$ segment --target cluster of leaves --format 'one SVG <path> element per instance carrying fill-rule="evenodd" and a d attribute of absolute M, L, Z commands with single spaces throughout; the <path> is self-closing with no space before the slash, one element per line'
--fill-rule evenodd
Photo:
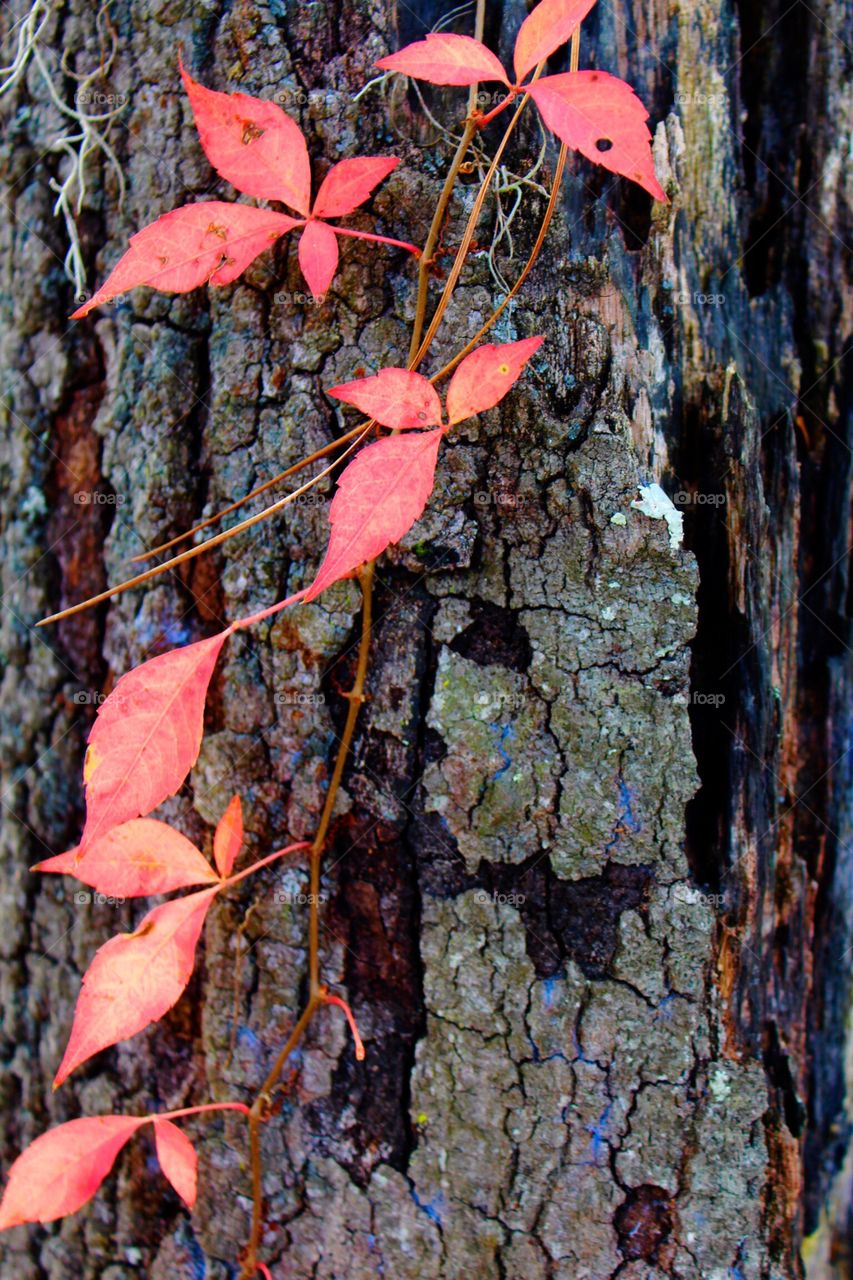
<path fill-rule="evenodd" d="M 103 893 L 125 898 L 193 890 L 152 908 L 133 932 L 116 935 L 98 950 L 83 980 L 70 1037 L 54 1087 L 94 1054 L 135 1034 L 170 1010 L 187 986 L 206 915 L 219 892 L 274 859 L 308 847 L 303 843 L 288 845 L 234 876 L 234 863 L 243 841 L 241 801 L 235 796 L 216 828 L 212 864 L 183 834 L 149 815 L 182 786 L 200 751 L 206 696 L 219 654 L 229 635 L 298 601 L 309 602 L 335 582 L 353 575 L 405 535 L 422 513 L 433 488 L 440 444 L 453 426 L 500 403 L 544 339 L 537 337 L 479 347 L 458 363 L 443 405 L 431 381 L 412 369 L 388 367 L 327 391 L 391 433 L 364 447 L 341 473 L 330 511 L 330 535 L 325 557 L 311 585 L 258 614 L 240 619 L 216 635 L 154 658 L 123 676 L 100 708 L 90 735 L 84 769 L 86 819 L 79 846 L 33 868 L 45 872 L 68 874 Z M 239 93 L 217 93 L 198 84 L 180 67 L 202 145 L 215 171 L 250 197 L 281 203 L 298 215 L 214 199 L 175 209 L 138 233 L 101 288 L 75 313 L 75 318 L 141 284 L 176 293 L 232 282 L 279 237 L 299 228 L 298 262 L 312 293 L 325 294 L 338 268 L 338 237 L 350 235 L 418 252 L 414 245 L 328 223 L 355 211 L 400 162 L 395 156 L 343 159 L 328 172 L 312 202 L 310 161 L 304 137 L 295 123 L 275 104 Z M 545 60 L 571 37 L 595 0 L 542 0 L 518 31 L 512 81 L 486 46 L 460 34 L 432 35 L 379 62 L 381 68 L 448 86 L 493 80 L 505 85 L 508 94 L 483 123 L 523 94 L 533 98 L 545 123 L 565 144 L 664 199 L 653 170 L 645 108 L 627 84 L 597 70 L 538 78 Z M 42 1136 L 13 1164 L 0 1209 L 0 1228 L 70 1214 L 92 1195 L 133 1133 L 152 1122 L 161 1168 L 190 1208 L 196 1197 L 196 1156 L 191 1143 L 167 1116 L 112 1116 L 70 1121 Z M 364 1051 L 349 1009 L 338 997 L 326 995 L 350 1020 L 359 1057 Z M 185 1114 L 219 1108 L 249 1111 L 239 1102 L 189 1109 Z"/>

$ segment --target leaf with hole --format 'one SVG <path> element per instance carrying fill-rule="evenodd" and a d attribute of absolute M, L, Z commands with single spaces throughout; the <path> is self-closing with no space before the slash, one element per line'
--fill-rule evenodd
<path fill-rule="evenodd" d="M 578 71 L 544 78 L 531 86 L 530 91 L 548 128 L 570 147 L 581 152 L 586 158 L 636 182 L 658 201 L 666 201 L 666 196 L 656 177 L 650 144 L 651 135 L 646 123 L 648 113 L 643 103 L 624 81 L 601 71 Z"/>

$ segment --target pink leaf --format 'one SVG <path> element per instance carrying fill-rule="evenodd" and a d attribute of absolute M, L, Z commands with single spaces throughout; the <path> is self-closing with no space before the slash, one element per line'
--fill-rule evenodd
<path fill-rule="evenodd" d="M 83 980 L 68 1045 L 54 1083 L 58 1088 L 74 1069 L 100 1050 L 134 1035 L 165 1014 L 178 1001 L 193 972 L 196 945 L 208 910 L 218 891 L 216 886 L 158 906 L 146 915 L 135 932 L 114 936 L 98 950 Z"/>
<path fill-rule="evenodd" d="M 357 157 L 340 161 L 327 174 L 321 185 L 313 207 L 313 215 L 318 218 L 340 217 L 350 213 L 365 201 L 376 186 L 385 179 L 400 162 L 397 157 Z"/>
<path fill-rule="evenodd" d="M 119 1152 L 133 1134 L 147 1119 L 109 1115 L 94 1118 L 76 1119 L 53 1128 L 35 1140 L 12 1164 L 0 1209 L 0 1230 L 29 1222 L 48 1222 L 76 1211 L 94 1194 L 110 1171 Z"/>
<path fill-rule="evenodd" d="M 198 756 L 203 728 L 203 711 L 209 683 L 220 651 L 230 629 L 215 636 L 153 658 L 121 677 L 101 707 L 89 736 L 84 770 L 87 816 L 81 844 L 85 846 L 115 826 L 149 812 L 179 789 Z"/>
<path fill-rule="evenodd" d="M 422 513 L 433 487 L 438 448 L 444 432 L 440 430 L 386 438 L 363 448 L 342 473 L 330 510 L 331 531 L 329 544 L 323 564 L 304 597 L 308 602 L 334 582 L 348 576 L 402 537 Z"/>
<path fill-rule="evenodd" d="M 202 146 L 210 162 L 217 172 L 240 190 L 254 197 L 277 200 L 307 216 L 310 204 L 311 171 L 307 147 L 299 127 L 275 103 L 240 93 L 228 94 L 210 90 L 194 81 L 181 64 L 183 82 L 189 97 Z"/>
<path fill-rule="evenodd" d="M 215 872 L 198 849 L 184 836 L 166 823 L 151 818 L 136 818 L 112 828 L 83 849 L 79 847 L 36 864 L 31 870 L 69 874 L 103 894 L 125 898 L 168 893 L 178 889 L 217 882 Z"/>
<path fill-rule="evenodd" d="M 438 395 L 429 381 L 418 373 L 395 367 L 386 367 L 374 376 L 359 379 L 330 388 L 326 393 L 352 405 L 384 425 L 399 430 L 423 428 L 439 424 L 441 420 L 441 405 Z"/>
<path fill-rule="evenodd" d="M 243 842 L 244 835 L 241 800 L 239 795 L 234 795 L 217 826 L 214 838 L 214 858 L 220 875 L 224 878 L 230 875 L 234 862 Z"/>
<path fill-rule="evenodd" d="M 518 82 L 522 81 L 525 75 L 570 39 L 574 31 L 596 3 L 596 0 L 541 0 L 524 21 L 517 36 L 514 53 L 514 64 Z"/>
<path fill-rule="evenodd" d="M 336 235 L 325 223 L 313 220 L 308 222 L 299 240 L 298 259 L 302 273 L 313 295 L 318 297 L 325 294 L 337 270 L 339 255 Z"/>
<path fill-rule="evenodd" d="M 518 378 L 525 364 L 545 340 L 539 336 L 507 344 L 489 344 L 476 349 L 460 363 L 453 376 L 447 392 L 447 408 L 449 423 L 454 424 L 490 408 L 499 402 Z"/>
<path fill-rule="evenodd" d="M 82 318 L 94 308 L 135 287 L 145 285 L 167 292 L 184 293 L 207 283 L 218 285 L 230 283 L 261 253 L 282 235 L 300 223 L 285 215 L 240 204 L 210 201 L 181 207 L 163 216 L 131 237 L 130 247 L 97 292 L 71 315 L 73 319 Z"/>
<path fill-rule="evenodd" d="M 157 1155 L 162 1171 L 175 1190 L 190 1210 L 194 1207 L 197 1196 L 197 1175 L 198 1159 L 193 1145 L 180 1128 L 170 1121 L 163 1119 L 154 1119 L 154 1126 Z"/>
<path fill-rule="evenodd" d="M 401 50 L 378 61 L 376 65 L 381 69 L 395 71 L 436 84 L 463 86 L 485 81 L 497 80 L 509 85 L 504 69 L 493 53 L 480 42 L 468 36 L 443 33 L 429 33 L 424 40 L 410 44 Z"/>
<path fill-rule="evenodd" d="M 543 78 L 529 88 L 546 124 L 562 141 L 594 162 L 639 184 L 657 200 L 665 201 L 666 197 L 656 177 L 650 145 L 651 135 L 646 124 L 648 114 L 643 103 L 625 82 L 602 71 L 582 71 Z"/>

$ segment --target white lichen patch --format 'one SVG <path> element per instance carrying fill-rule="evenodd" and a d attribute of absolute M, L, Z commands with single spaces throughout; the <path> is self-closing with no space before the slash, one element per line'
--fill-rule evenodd
<path fill-rule="evenodd" d="M 663 490 L 656 482 L 651 485 L 639 485 L 640 499 L 632 501 L 631 507 L 653 519 L 665 519 L 668 527 L 671 551 L 677 551 L 683 542 L 683 517 Z"/>

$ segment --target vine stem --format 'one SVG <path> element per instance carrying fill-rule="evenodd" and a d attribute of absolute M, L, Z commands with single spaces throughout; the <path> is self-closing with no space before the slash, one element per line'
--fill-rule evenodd
<path fill-rule="evenodd" d="M 359 574 L 363 602 L 361 632 L 355 679 L 348 695 L 349 706 L 318 828 L 310 849 L 308 969 L 309 990 L 307 1003 L 260 1089 L 249 1114 L 250 1153 L 253 1195 L 252 1228 L 240 1280 L 252 1280 L 259 1268 L 258 1259 L 263 1219 L 261 1129 L 273 1091 L 291 1054 L 299 1044 L 318 1007 L 345 1003 L 330 995 L 320 981 L 319 946 L 319 903 L 323 851 L 361 706 L 364 701 L 370 649 L 375 561 L 370 561 Z M 462 138 L 440 194 L 419 265 L 417 299 L 408 367 L 414 369 L 428 351 L 458 281 L 476 226 L 496 169 L 530 95 L 524 94 L 505 132 L 496 154 L 482 182 L 449 277 L 425 336 L 420 339 L 426 313 L 430 262 L 464 156 L 478 128 L 477 120 L 467 119 Z M 534 249 L 513 289 L 485 326 L 478 337 L 493 324 L 519 288 L 536 261 L 555 208 L 567 151 L 562 148 L 546 213 Z M 478 0 L 478 28 L 481 32 L 484 0 Z M 430 381 L 436 381 L 449 370 L 444 369 Z M 266 616 L 281 606 L 275 606 L 258 616 Z M 534 74 L 534 80 L 541 72 L 541 64 Z M 475 102 L 476 85 L 472 87 L 472 97 Z"/>
<path fill-rule="evenodd" d="M 150 1114 L 145 1118 L 152 1121 L 161 1120 L 172 1120 L 189 1116 L 217 1111 L 228 1110 L 238 1111 L 248 1116 L 251 1110 L 246 1104 L 238 1102 L 223 1102 L 206 1104 L 175 1110 L 163 1113 Z"/>

